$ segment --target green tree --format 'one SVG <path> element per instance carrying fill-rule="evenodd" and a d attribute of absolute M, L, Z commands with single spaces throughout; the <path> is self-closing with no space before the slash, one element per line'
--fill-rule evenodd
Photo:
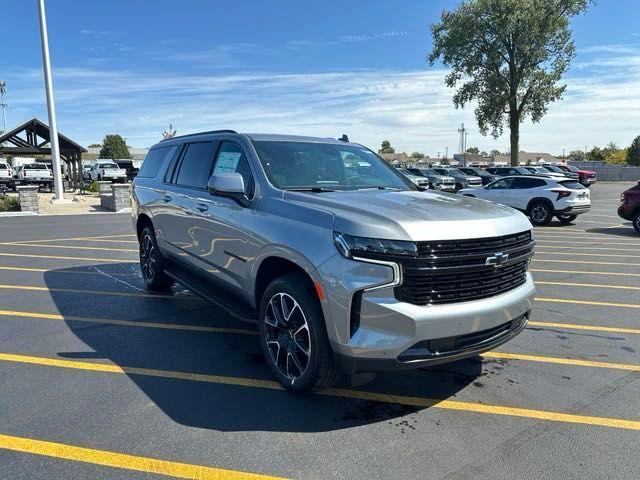
<path fill-rule="evenodd" d="M 473 154 L 479 154 L 480 152 L 479 148 L 477 147 L 471 147 L 466 150 L 466 153 Z"/>
<path fill-rule="evenodd" d="M 492 156 L 501 155 L 501 152 L 499 150 L 495 149 L 493 149 L 492 151 L 491 149 L 490 155 Z"/>
<path fill-rule="evenodd" d="M 395 149 L 393 148 L 388 140 L 384 140 L 381 145 L 381 147 L 378 152 L 382 154 L 387 153 L 395 153 Z"/>
<path fill-rule="evenodd" d="M 104 137 L 102 149 L 100 151 L 99 158 L 116 159 L 128 159 L 132 158 L 125 141 L 119 134 L 109 134 Z"/>
<path fill-rule="evenodd" d="M 617 150 L 609 152 L 606 156 L 605 160 L 607 163 L 614 164 L 622 165 L 626 164 L 627 160 L 627 149 L 617 149 Z"/>
<path fill-rule="evenodd" d="M 626 160 L 628 165 L 635 166 L 640 166 L 640 136 L 637 136 L 633 141 L 630 146 L 627 150 Z"/>
<path fill-rule="evenodd" d="M 97 143 L 93 143 L 89 145 L 88 144 L 88 148 L 95 148 L 102 147 L 102 145 Z"/>
<path fill-rule="evenodd" d="M 605 159 L 605 152 L 600 148 L 596 146 L 594 146 L 586 155 L 586 159 L 590 161 L 604 161 Z"/>
<path fill-rule="evenodd" d="M 410 156 L 412 158 L 420 159 L 425 157 L 425 154 L 416 151 L 411 153 Z"/>
<path fill-rule="evenodd" d="M 495 139 L 502 134 L 505 124 L 510 128 L 511 165 L 518 165 L 520 123 L 529 115 L 533 122 L 539 122 L 546 112 L 549 104 L 561 98 L 566 86 L 558 84 L 575 53 L 569 25 L 570 18 L 586 10 L 591 0 L 472 0 L 461 3 L 455 11 L 442 13 L 441 22 L 431 27 L 435 46 L 428 58 L 432 65 L 439 59 L 452 70 L 444 79 L 448 87 L 455 87 L 462 82 L 453 97 L 455 107 L 463 107 L 473 100 L 477 101 L 475 114 L 480 131 L 484 136 L 490 131 Z"/>
<path fill-rule="evenodd" d="M 567 158 L 570 160 L 579 161 L 583 161 L 585 158 L 584 152 L 581 150 L 573 150 L 571 151 L 570 151 Z"/>

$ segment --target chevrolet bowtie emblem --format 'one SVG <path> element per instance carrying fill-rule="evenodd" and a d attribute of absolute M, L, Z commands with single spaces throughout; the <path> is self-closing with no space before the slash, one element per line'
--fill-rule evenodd
<path fill-rule="evenodd" d="M 497 252 L 493 256 L 487 257 L 486 262 L 485 260 L 485 265 L 491 265 L 497 268 L 503 266 L 507 262 L 509 258 L 509 254 L 507 253 Z"/>

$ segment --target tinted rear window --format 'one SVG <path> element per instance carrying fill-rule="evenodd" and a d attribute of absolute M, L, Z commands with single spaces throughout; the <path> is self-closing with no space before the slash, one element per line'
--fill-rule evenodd
<path fill-rule="evenodd" d="M 8 166 L 5 164 L 0 164 L 0 169 L 4 169 L 2 170 L 8 169 Z"/>
<path fill-rule="evenodd" d="M 44 164 L 29 164 L 22 167 L 25 169 L 30 169 L 39 170 L 48 169 L 48 167 Z"/>
<path fill-rule="evenodd" d="M 196 143 L 188 144 L 179 167 L 176 183 L 180 185 L 204 189 L 207 185 L 211 173 L 213 160 L 214 144 L 210 142 L 205 143 Z"/>
<path fill-rule="evenodd" d="M 575 180 L 571 180 L 567 181 L 563 181 L 559 182 L 558 183 L 566 188 L 571 189 L 577 189 L 577 190 L 581 189 L 585 189 L 587 187 L 585 187 L 577 181 Z"/>
<path fill-rule="evenodd" d="M 149 151 L 145 158 L 138 174 L 138 177 L 147 178 L 154 178 L 158 173 L 165 160 L 175 152 L 176 146 L 166 146 L 168 147 L 156 148 Z"/>

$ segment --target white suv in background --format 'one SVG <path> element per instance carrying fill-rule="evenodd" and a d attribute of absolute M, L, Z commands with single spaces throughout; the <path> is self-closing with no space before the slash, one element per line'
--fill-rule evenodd
<path fill-rule="evenodd" d="M 589 189 L 585 187 L 576 180 L 572 179 L 558 180 L 536 176 L 520 176 L 503 177 L 481 188 L 462 189 L 459 194 L 491 201 L 515 208 L 527 214 L 534 225 L 547 225 L 555 215 L 563 223 L 569 223 L 575 220 L 578 215 L 589 211 L 591 205 Z"/>

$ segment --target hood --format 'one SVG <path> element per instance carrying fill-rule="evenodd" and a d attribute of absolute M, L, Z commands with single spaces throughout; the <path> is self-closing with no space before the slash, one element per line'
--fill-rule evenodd
<path fill-rule="evenodd" d="M 574 173 L 586 175 L 592 174 L 596 174 L 595 173 L 594 171 L 583 170 L 581 169 Z"/>
<path fill-rule="evenodd" d="M 387 239 L 421 241 L 493 237 L 511 234 L 531 229 L 531 224 L 525 216 L 516 210 L 490 202 L 473 198 L 433 191 L 409 191 L 362 190 L 352 191 L 315 193 L 299 192 L 285 192 L 284 200 L 293 203 L 327 211 L 334 215 L 334 230 L 351 235 Z"/>

